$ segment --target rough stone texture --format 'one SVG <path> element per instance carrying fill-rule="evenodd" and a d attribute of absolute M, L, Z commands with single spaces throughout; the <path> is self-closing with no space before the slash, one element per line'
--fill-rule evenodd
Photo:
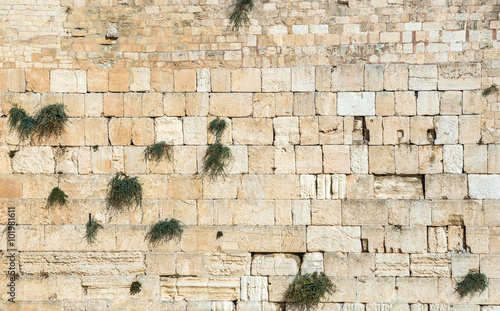
<path fill-rule="evenodd" d="M 362 116 L 375 115 L 375 93 L 371 92 L 351 93 L 353 92 L 339 92 L 338 94 L 337 107 L 339 115 L 347 116 L 351 115 L 356 116 Z"/>

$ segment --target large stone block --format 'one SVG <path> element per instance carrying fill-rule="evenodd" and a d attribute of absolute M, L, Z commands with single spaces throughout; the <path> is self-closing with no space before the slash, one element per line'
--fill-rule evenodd
<path fill-rule="evenodd" d="M 407 64 L 388 64 L 385 69 L 384 74 L 384 89 L 388 91 L 399 90 L 403 91 L 408 90 L 408 78 L 409 74 Z"/>
<path fill-rule="evenodd" d="M 231 70 L 231 92 L 261 92 L 261 70 L 257 68 L 240 68 Z"/>
<path fill-rule="evenodd" d="M 337 109 L 339 115 L 348 116 L 350 115 L 355 116 L 364 116 L 375 115 L 375 92 L 338 92 Z"/>
<path fill-rule="evenodd" d="M 375 275 L 384 277 L 385 276 L 397 276 L 395 277 L 410 276 L 410 271 L 409 269 L 410 265 L 409 254 L 383 254 L 375 254 Z"/>
<path fill-rule="evenodd" d="M 274 136 L 272 120 L 267 118 L 236 118 L 232 120 L 232 130 L 233 140 L 235 144 L 250 145 L 272 145 Z"/>
<path fill-rule="evenodd" d="M 292 67 L 292 91 L 297 92 L 310 92 L 315 91 L 315 67 L 311 66 L 312 67 Z"/>
<path fill-rule="evenodd" d="M 76 93 L 86 93 L 87 90 L 86 71 L 80 70 L 71 70 L 58 69 L 50 71 L 50 91 L 53 92 Z"/>
<path fill-rule="evenodd" d="M 418 163 L 419 161 L 418 169 L 420 174 L 438 174 L 442 173 L 443 169 L 443 146 L 438 146 L 433 145 L 431 146 L 419 146 L 419 150 Z"/>
<path fill-rule="evenodd" d="M 437 116 L 435 119 L 436 140 L 433 142 L 438 145 L 443 144 L 454 144 L 458 143 L 459 132 L 458 127 L 458 117 L 454 116 Z"/>
<path fill-rule="evenodd" d="M 500 175 L 482 175 L 468 174 L 468 184 L 469 196 L 474 199 L 500 199 Z"/>
<path fill-rule="evenodd" d="M 150 91 L 151 87 L 151 73 L 149 68 L 143 67 L 134 67 L 130 69 L 129 81 L 130 87 L 130 91 L 135 92 L 139 92 Z"/>
<path fill-rule="evenodd" d="M 423 190 L 423 184 L 421 179 L 417 177 L 409 177 L 387 176 L 376 176 L 374 180 L 374 192 L 375 198 L 384 199 L 422 199 L 424 195 Z"/>
<path fill-rule="evenodd" d="M 410 268 L 412 276 L 421 277 L 451 277 L 451 272 L 450 268 L 451 266 L 451 258 L 450 254 L 411 254 L 410 257 Z"/>
<path fill-rule="evenodd" d="M 361 244 L 360 237 L 361 231 L 359 227 L 350 227 L 328 226 L 309 226 L 307 229 L 307 247 L 308 251 L 319 251 L 334 252 L 338 251 L 345 252 L 361 252 Z"/>
<path fill-rule="evenodd" d="M 296 169 L 297 173 L 302 174 L 315 174 L 322 173 L 323 168 L 322 167 L 323 162 L 322 154 L 320 146 L 295 146 L 296 165 Z"/>
<path fill-rule="evenodd" d="M 196 86 L 197 92 L 210 92 L 211 90 L 211 83 L 210 79 L 211 77 L 210 68 L 197 68 L 197 79 Z"/>
<path fill-rule="evenodd" d="M 253 95 L 253 117 L 267 117 L 271 118 L 276 116 L 276 97 L 274 93 L 257 93 Z"/>
<path fill-rule="evenodd" d="M 248 93 L 234 94 L 215 93 L 210 95 L 210 107 L 209 111 L 211 115 L 217 116 L 232 117 L 244 117 L 251 116 L 253 111 L 252 94 Z"/>
<path fill-rule="evenodd" d="M 423 253 L 427 252 L 427 228 L 424 226 L 396 226 L 392 227 L 386 227 L 386 251 L 392 253 Z"/>
<path fill-rule="evenodd" d="M 411 277 L 402 277 L 396 279 L 397 297 L 397 302 L 416 303 L 435 303 L 439 302 L 439 286 L 437 278 Z"/>
<path fill-rule="evenodd" d="M 343 145 L 323 145 L 323 173 L 340 173 L 349 174 L 351 171 L 350 155 L 350 151 L 349 146 Z"/>
<path fill-rule="evenodd" d="M 174 70 L 174 92 L 195 92 L 197 87 L 196 74 L 196 70 L 194 69 L 181 69 L 177 70 Z"/>
<path fill-rule="evenodd" d="M 299 256 L 288 254 L 271 254 L 269 255 L 255 255 L 252 260 L 252 275 L 269 276 L 293 276 L 297 274 L 299 270 L 300 260 Z"/>
<path fill-rule="evenodd" d="M 382 200 L 345 200 L 342 207 L 342 224 L 347 226 L 360 225 L 387 225 L 387 204 Z"/>
<path fill-rule="evenodd" d="M 439 93 L 435 91 L 419 91 L 417 99 L 417 115 L 435 115 L 439 114 Z"/>
<path fill-rule="evenodd" d="M 341 65 L 336 67 L 332 69 L 332 91 L 346 92 L 349 91 L 362 91 L 364 87 L 364 65 L 357 65 Z"/>
<path fill-rule="evenodd" d="M 463 199 L 467 197 L 467 175 L 463 174 L 428 174 L 425 179 L 426 199 Z"/>
<path fill-rule="evenodd" d="M 395 174 L 395 167 L 394 146 L 369 146 L 369 172 L 373 174 Z"/>
<path fill-rule="evenodd" d="M 262 71 L 262 92 L 287 92 L 291 91 L 291 72 L 290 68 L 263 68 Z"/>
<path fill-rule="evenodd" d="M 358 278 L 358 298 L 360 302 L 393 302 L 396 300 L 395 281 L 395 277 L 372 277 L 368 278 Z"/>
<path fill-rule="evenodd" d="M 266 301 L 269 299 L 268 294 L 268 281 L 267 277 L 253 276 L 241 276 L 241 284 L 240 299 L 243 301 Z"/>
<path fill-rule="evenodd" d="M 439 90 L 472 90 L 481 88 L 481 63 L 474 63 L 470 64 L 464 63 L 450 63 L 448 64 L 439 64 L 439 77 L 438 86 Z"/>
<path fill-rule="evenodd" d="M 299 143 L 299 121 L 298 117 L 278 117 L 273 119 L 274 131 L 274 145 L 278 146 L 285 145 L 295 145 Z"/>
<path fill-rule="evenodd" d="M 341 225 L 341 200 L 314 200 L 311 204 L 311 225 Z"/>
<path fill-rule="evenodd" d="M 173 92 L 173 73 L 172 69 L 166 68 L 152 68 L 151 73 L 151 90 L 157 92 Z"/>
<path fill-rule="evenodd" d="M 31 92 L 40 93 L 49 91 L 50 82 L 49 77 L 49 70 L 40 68 L 28 68 L 26 71 L 26 91 Z M 107 90 L 107 77 L 106 79 L 106 92 Z M 22 87 L 22 81 L 21 83 L 21 89 Z"/>
<path fill-rule="evenodd" d="M 409 71 L 409 90 L 436 90 L 438 82 L 438 69 L 436 65 L 412 65 L 408 67 Z"/>
<path fill-rule="evenodd" d="M 16 153 L 14 158 L 12 160 L 12 165 L 14 173 L 35 174 L 50 174 L 54 173 L 55 165 L 54 156 L 53 151 L 51 147 L 24 147 Z"/>
<path fill-rule="evenodd" d="M 157 141 L 164 141 L 170 144 L 177 145 L 183 144 L 183 124 L 181 119 L 173 117 L 161 117 L 155 119 L 155 127 L 156 137 Z"/>

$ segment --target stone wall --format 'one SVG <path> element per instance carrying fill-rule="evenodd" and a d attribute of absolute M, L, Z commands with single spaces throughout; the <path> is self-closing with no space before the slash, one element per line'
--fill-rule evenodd
<path fill-rule="evenodd" d="M 4 0 L 0 5 L 0 192 L 1 272 L 8 269 L 7 235 L 8 207 L 16 207 L 17 270 L 16 304 L 9 303 L 5 285 L 0 292 L 0 310 L 291 310 L 282 295 L 296 274 L 323 271 L 334 283 L 338 291 L 326 298 L 316 310 L 381 311 L 500 311 L 500 94 L 482 95 L 483 90 L 500 82 L 499 4 L 497 0 L 405 0 L 281 1 L 257 2 L 248 26 L 233 32 L 228 20 L 230 1 L 113 0 Z M 32 113 L 55 102 L 64 104 L 70 117 L 66 130 L 59 138 L 23 144 L 8 127 L 8 111 L 15 104 Z M 214 139 L 206 127 L 217 116 L 229 123 L 221 141 L 232 149 L 233 158 L 227 179 L 212 180 L 201 175 L 204 151 Z M 138 177 L 144 188 L 143 205 L 117 213 L 106 209 L 106 185 L 117 171 Z M 154 246 L 143 239 L 151 224 L 172 217 L 186 224 L 182 239 Z M 489 287 L 479 295 L 460 299 L 454 287 L 469 270 L 483 272 L 489 279 Z M 157 164 L 142 160 L 145 147 L 163 140 L 173 144 L 173 160 Z M 88 244 L 84 238 L 89 212 L 103 224 L 95 244 Z M 58 185 L 70 198 L 66 206 L 47 207 L 47 196 Z M 131 282 L 140 280 L 143 290 L 134 296 L 128 293 Z"/>

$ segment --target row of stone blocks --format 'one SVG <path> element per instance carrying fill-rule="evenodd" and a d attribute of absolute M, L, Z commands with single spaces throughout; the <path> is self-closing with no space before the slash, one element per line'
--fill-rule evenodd
<path fill-rule="evenodd" d="M 75 93 L 98 92 L 222 92 L 291 92 L 334 91 L 348 92 L 371 91 L 398 91 L 413 90 L 417 91 L 434 90 L 472 90 L 481 88 L 481 63 L 448 63 L 437 65 L 376 64 L 353 64 L 334 66 L 275 68 L 241 68 L 237 69 L 215 68 L 181 69 L 158 68 L 152 69 L 144 67 L 78 70 L 54 69 L 9 69 L 0 71 L 0 91 L 21 92 L 52 92 Z"/>

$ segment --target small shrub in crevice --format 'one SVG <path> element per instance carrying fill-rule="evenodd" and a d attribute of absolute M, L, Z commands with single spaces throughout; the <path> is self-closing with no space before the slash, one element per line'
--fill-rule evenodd
<path fill-rule="evenodd" d="M 208 129 L 212 135 L 214 135 L 216 139 L 215 143 L 208 146 L 205 154 L 203 160 L 203 175 L 209 175 L 211 179 L 216 179 L 220 176 L 225 177 L 227 176 L 227 168 L 232 159 L 232 154 L 230 148 L 226 146 L 221 143 L 222 135 L 227 125 L 225 120 L 217 118 L 210 122 Z"/>
<path fill-rule="evenodd" d="M 48 207 L 49 206 L 59 205 L 61 206 L 66 204 L 68 196 L 58 187 L 54 187 L 56 188 L 53 188 L 47 200 Z"/>
<path fill-rule="evenodd" d="M 111 180 L 108 184 L 107 196 L 106 197 L 107 207 L 117 209 L 122 209 L 135 203 L 136 206 L 142 205 L 142 188 L 141 184 L 138 180 L 138 177 L 130 177 L 123 173 L 117 173 Z"/>
<path fill-rule="evenodd" d="M 133 281 L 130 286 L 130 295 L 134 295 L 142 291 L 142 286 L 141 282 L 137 281 Z"/>
<path fill-rule="evenodd" d="M 181 238 L 183 231 L 183 224 L 179 221 L 173 218 L 169 220 L 161 220 L 152 226 L 146 235 L 144 240 L 148 240 L 151 245 L 155 246 L 163 242 L 167 242 L 175 238 Z"/>
<path fill-rule="evenodd" d="M 9 152 L 9 156 L 11 159 L 15 157 L 15 154 L 20 150 L 12 150 L 10 151 Z"/>
<path fill-rule="evenodd" d="M 218 239 L 222 237 L 223 237 L 223 232 L 222 231 L 218 231 L 216 235 L 216 239 Z"/>
<path fill-rule="evenodd" d="M 35 119 L 28 115 L 24 109 L 14 106 L 9 111 L 9 116 L 8 121 L 10 129 L 17 132 L 18 137 L 21 141 L 25 141 L 31 138 L 33 134 L 36 130 L 36 126 Z"/>
<path fill-rule="evenodd" d="M 496 84 L 492 84 L 491 86 L 487 88 L 482 91 L 482 96 L 485 97 L 489 96 L 490 94 L 497 93 L 499 89 L 498 88 Z"/>
<path fill-rule="evenodd" d="M 58 137 L 63 131 L 66 124 L 68 120 L 68 117 L 65 111 L 65 108 L 63 104 L 52 104 L 42 108 L 36 113 L 34 117 L 36 126 L 36 130 L 34 134 L 38 139 L 51 138 Z"/>
<path fill-rule="evenodd" d="M 325 297 L 326 294 L 330 294 L 336 292 L 336 287 L 324 273 L 315 272 L 311 274 L 298 274 L 285 292 L 285 301 L 288 303 L 294 303 L 300 306 L 310 307 L 319 303 L 321 299 Z"/>
<path fill-rule="evenodd" d="M 88 243 L 90 244 L 95 242 L 96 240 L 97 233 L 99 229 L 103 228 L 103 227 L 90 213 L 89 215 L 89 219 L 87 223 L 86 224 L 86 232 L 85 237 Z"/>
<path fill-rule="evenodd" d="M 172 146 L 163 141 L 162 141 L 155 144 L 148 146 L 144 151 L 144 160 L 151 161 L 159 162 L 163 159 L 167 159 L 165 160 L 171 161 L 172 155 Z"/>
<path fill-rule="evenodd" d="M 248 14 L 250 13 L 254 6 L 253 0 L 235 0 L 232 6 L 232 10 L 231 14 L 229 18 L 230 22 L 235 30 L 238 31 L 240 27 L 244 24 L 249 24 L 249 19 Z"/>
<path fill-rule="evenodd" d="M 455 290 L 461 298 L 463 298 L 468 295 L 472 296 L 477 293 L 483 292 L 487 288 L 488 284 L 488 280 L 486 276 L 482 273 L 478 272 L 469 271 L 462 281 L 457 284 Z"/>

